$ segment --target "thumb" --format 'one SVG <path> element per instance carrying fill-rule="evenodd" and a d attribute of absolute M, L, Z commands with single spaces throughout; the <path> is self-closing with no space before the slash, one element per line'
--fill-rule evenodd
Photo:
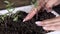
<path fill-rule="evenodd" d="M 57 0 L 49 0 L 46 5 L 47 8 L 51 7 L 57 3 L 59 1 Z"/>
<path fill-rule="evenodd" d="M 49 0 L 46 4 L 46 8 L 48 12 L 51 12 L 52 7 L 56 5 L 55 4 L 59 1 L 57 0 Z"/>

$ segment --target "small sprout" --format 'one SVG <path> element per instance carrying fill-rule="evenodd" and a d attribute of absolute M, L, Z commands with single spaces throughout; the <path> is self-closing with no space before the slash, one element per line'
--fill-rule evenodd
<path fill-rule="evenodd" d="M 7 13 L 0 17 L 4 22 L 5 16 L 6 18 L 7 14 L 11 15 L 12 13 L 15 9 L 16 8 L 11 7 L 15 4 L 10 2 L 6 0 L 4 1 L 6 4 L 6 8 L 8 12 L 9 13 Z M 17 16 L 14 20 L 14 21 L 17 20 L 18 17 Z"/>
<path fill-rule="evenodd" d="M 4 21 L 4 20 L 7 15 L 12 15 L 12 13 L 15 9 L 16 8 L 11 7 L 15 4 L 8 1 L 4 1 L 6 4 L 6 8 L 8 12 L 9 13 L 7 13 L 0 17 L 3 21 Z M 18 20 L 18 16 L 16 14 L 12 16 L 14 17 L 12 18 L 14 18 L 13 21 L 17 21 Z M 11 16 L 9 16 L 9 17 L 10 17 Z"/>
<path fill-rule="evenodd" d="M 35 5 L 33 6 L 36 7 L 37 7 L 38 3 L 37 0 L 32 0 L 31 4 Z"/>
<path fill-rule="evenodd" d="M 3 22 L 4 18 L 3 15 L 2 17 L 1 15 L 0 18 Z"/>
<path fill-rule="evenodd" d="M 3 1 L 7 4 L 10 2 L 7 1 Z"/>
<path fill-rule="evenodd" d="M 4 17 L 2 17 L 2 20 L 4 20 Z"/>
<path fill-rule="evenodd" d="M 18 20 L 18 16 L 14 18 L 13 21 L 17 21 Z"/>
<path fill-rule="evenodd" d="M 7 8 L 8 12 L 11 13 L 14 11 L 14 8 Z"/>
<path fill-rule="evenodd" d="M 37 2 L 37 0 L 34 5 L 36 8 L 38 4 Z"/>
<path fill-rule="evenodd" d="M 5 13 L 2 17 L 1 15 L 0 17 L 4 22 L 4 20 L 7 15 Z"/>
<path fill-rule="evenodd" d="M 5 13 L 3 17 L 6 17 L 7 15 Z"/>
<path fill-rule="evenodd" d="M 6 4 L 6 8 L 9 13 L 11 13 L 15 10 L 12 6 L 15 4 L 8 1 L 4 1 Z"/>
<path fill-rule="evenodd" d="M 32 0 L 31 4 L 34 4 L 36 1 L 37 0 Z"/>

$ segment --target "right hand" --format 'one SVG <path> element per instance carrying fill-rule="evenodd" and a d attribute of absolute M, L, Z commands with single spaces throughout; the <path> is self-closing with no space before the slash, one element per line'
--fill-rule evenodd
<path fill-rule="evenodd" d="M 37 7 L 33 7 L 31 11 L 26 17 L 27 18 L 24 18 L 23 22 L 30 20 L 41 8 L 44 4 L 44 1 L 43 3 L 44 0 L 39 0 L 37 1 L 38 3 Z"/>
<path fill-rule="evenodd" d="M 46 6 L 45 6 L 48 11 L 50 11 L 50 7 L 51 9 L 54 4 L 55 6 L 59 4 L 60 4 L 60 2 L 57 1 L 60 1 L 60 0 L 48 0 L 46 1 L 42 0 L 38 0 L 38 4 L 37 8 L 33 8 L 31 11 L 26 17 L 23 21 L 24 22 L 30 20 L 38 11 L 39 10 L 44 6 L 45 2 L 47 3 Z"/>

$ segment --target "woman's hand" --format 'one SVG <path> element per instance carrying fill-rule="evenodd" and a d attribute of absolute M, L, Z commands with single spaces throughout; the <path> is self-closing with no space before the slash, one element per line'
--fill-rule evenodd
<path fill-rule="evenodd" d="M 38 26 L 43 26 L 43 29 L 48 30 L 59 30 L 60 32 L 60 16 L 52 19 L 48 19 L 43 21 L 39 21 L 35 22 L 37 25 Z"/>
<path fill-rule="evenodd" d="M 44 4 L 44 0 L 39 0 L 37 1 L 38 3 L 37 7 L 33 7 L 29 14 L 24 18 L 23 22 L 30 20 L 41 8 Z"/>
<path fill-rule="evenodd" d="M 52 7 L 53 6 L 60 4 L 60 2 L 57 1 L 60 1 L 60 0 L 44 0 L 46 1 L 42 0 L 38 0 L 38 4 L 37 8 L 33 8 L 30 13 L 25 17 L 27 18 L 24 18 L 23 22 L 30 20 L 38 11 L 38 10 L 42 8 L 42 5 L 43 7 L 45 2 L 46 2 L 46 6 L 45 6 L 48 11 L 50 11 L 50 10 Z"/>
<path fill-rule="evenodd" d="M 39 21 L 35 23 L 39 26 L 44 26 L 42 27 L 46 30 L 60 30 L 60 17 L 57 17 L 55 18 L 42 21 Z M 60 0 L 49 0 L 46 5 L 47 10 L 50 10 L 52 7 L 57 5 L 60 4 Z"/>

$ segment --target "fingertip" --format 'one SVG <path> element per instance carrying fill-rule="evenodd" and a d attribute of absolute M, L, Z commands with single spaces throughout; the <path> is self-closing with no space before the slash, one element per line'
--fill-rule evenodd
<path fill-rule="evenodd" d="M 25 19 L 23 19 L 23 22 L 25 22 Z"/>
<path fill-rule="evenodd" d="M 42 23 L 41 21 L 38 21 L 34 23 L 38 26 L 42 26 L 41 22 Z"/>
<path fill-rule="evenodd" d="M 43 27 L 44 30 L 50 30 L 52 31 L 57 30 L 55 28 L 51 27 Z"/>
<path fill-rule="evenodd" d="M 47 30 L 47 27 L 43 27 L 44 30 Z"/>
<path fill-rule="evenodd" d="M 51 29 L 47 27 L 43 27 L 43 29 L 47 31 L 51 30 Z"/>

